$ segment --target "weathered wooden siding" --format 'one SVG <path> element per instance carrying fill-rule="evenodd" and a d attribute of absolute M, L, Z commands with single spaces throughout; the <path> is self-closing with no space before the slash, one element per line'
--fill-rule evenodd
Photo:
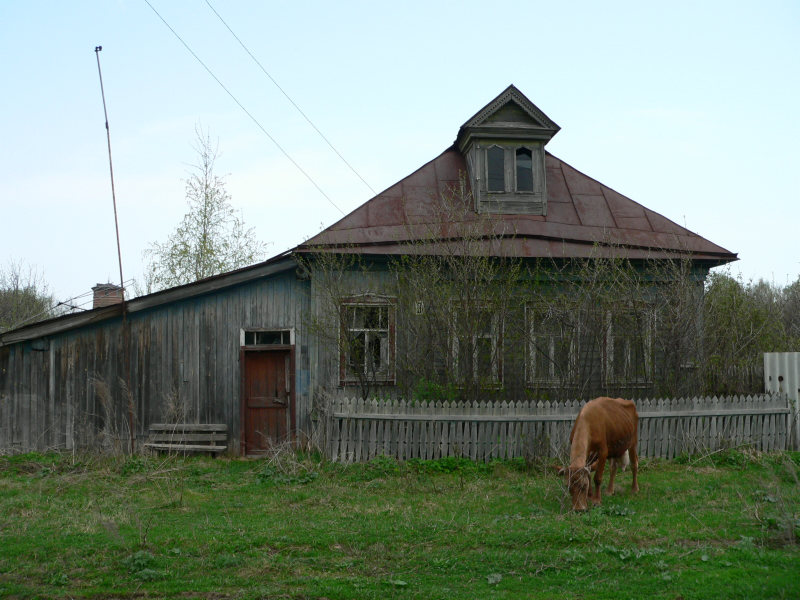
<path fill-rule="evenodd" d="M 133 413 L 136 438 L 145 437 L 149 423 L 166 420 L 171 409 L 187 422 L 228 424 L 231 451 L 238 452 L 240 431 L 240 361 L 241 329 L 294 329 L 296 345 L 296 429 L 307 432 L 310 428 L 307 343 L 303 333 L 308 304 L 307 281 L 298 280 L 293 270 L 222 290 L 129 314 L 125 323 L 120 317 L 31 341 L 0 347 L 0 449 L 21 451 L 99 445 L 128 448 L 129 403 Z"/>
<path fill-rule="evenodd" d="M 648 318 L 653 317 L 649 334 L 651 370 L 647 381 L 613 381 L 606 375 L 608 315 L 611 305 L 597 307 L 595 314 L 582 318 L 576 338 L 578 372 L 569 382 L 535 383 L 528 379 L 529 339 L 526 305 L 566 291 L 560 278 L 566 277 L 565 273 L 556 273 L 546 283 L 526 284 L 523 280 L 516 291 L 519 295 L 518 301 L 512 304 L 502 323 L 502 385 L 483 391 L 484 399 L 500 401 L 523 397 L 531 397 L 543 400 L 564 400 L 579 394 L 587 396 L 609 395 L 614 397 L 641 398 L 664 392 L 659 386 L 679 378 L 684 385 L 675 393 L 691 393 L 695 391 L 693 372 L 685 365 L 691 365 L 696 356 L 688 351 L 679 353 L 679 368 L 667 373 L 667 358 L 674 364 L 676 356 L 666 356 L 666 349 L 675 354 L 672 340 L 663 336 L 661 319 L 648 312 Z M 329 331 L 336 333 L 335 312 L 332 307 L 333 298 L 355 297 L 371 295 L 392 297 L 397 294 L 397 279 L 386 262 L 373 257 L 353 262 L 349 271 L 334 277 L 329 273 L 312 277 L 311 291 L 315 318 L 318 325 L 329 321 Z M 324 390 L 329 395 L 340 397 L 358 396 L 364 391 L 354 384 L 338 386 L 338 369 L 339 347 L 335 336 L 323 335 L 313 349 L 312 358 L 316 389 Z M 371 385 L 367 395 L 385 398 L 412 395 L 416 383 L 415 375 L 402 371 L 400 357 L 417 351 L 417 340 L 405 333 L 409 310 L 397 310 L 396 333 L 397 385 Z M 662 274 L 657 273 L 637 291 L 640 304 L 649 311 L 664 304 L 665 287 Z M 452 356 L 447 355 L 451 332 L 444 326 L 437 334 L 442 336 L 441 353 L 426 357 L 441 374 L 452 364 Z M 697 268 L 690 274 L 691 290 L 697 312 L 702 308 L 703 281 L 707 273 L 707 269 Z M 694 332 L 686 332 L 686 336 L 694 338 Z M 699 325 L 700 316 L 693 322 Z"/>

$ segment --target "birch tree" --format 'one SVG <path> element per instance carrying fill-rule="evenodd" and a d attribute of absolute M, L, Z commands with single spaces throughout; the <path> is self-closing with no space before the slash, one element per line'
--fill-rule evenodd
<path fill-rule="evenodd" d="M 247 228 L 231 203 L 231 197 L 225 186 L 225 179 L 215 173 L 215 164 L 219 154 L 217 143 L 212 142 L 208 134 L 197 128 L 196 152 L 197 160 L 185 182 L 186 198 L 188 209 L 181 222 L 165 242 L 152 242 L 144 254 L 148 262 L 145 277 L 145 286 L 149 292 L 185 284 L 255 263 L 264 259 L 267 245 L 257 239 L 254 228 Z"/>

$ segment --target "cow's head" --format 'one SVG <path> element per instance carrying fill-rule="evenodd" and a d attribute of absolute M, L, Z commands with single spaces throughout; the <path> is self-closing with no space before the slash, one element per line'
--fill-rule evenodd
<path fill-rule="evenodd" d="M 558 473 L 565 477 L 566 482 L 572 501 L 572 508 L 576 511 L 586 511 L 589 507 L 591 466 L 587 466 L 575 468 L 571 467 L 561 468 Z"/>

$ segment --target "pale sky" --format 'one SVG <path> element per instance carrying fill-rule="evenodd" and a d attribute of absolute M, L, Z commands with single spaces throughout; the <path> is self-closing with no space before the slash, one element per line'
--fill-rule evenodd
<path fill-rule="evenodd" d="M 460 125 L 512 82 L 562 128 L 546 148 L 580 171 L 739 255 L 732 273 L 782 284 L 798 279 L 800 263 L 800 1 L 617 2 L 269 2 L 208 0 L 261 64 L 376 192 L 384 190 L 451 146 Z M 341 161 L 246 53 L 204 0 L 148 0 L 247 110 L 331 198 L 333 205 L 313 186 L 206 71 L 143 0 L 0 0 L 0 267 L 19 260 L 38 268 L 60 301 L 84 294 L 96 283 L 119 280 L 106 140 L 95 49 L 102 44 L 101 63 L 109 116 L 125 280 L 143 276 L 143 252 L 152 241 L 164 241 L 186 212 L 184 181 L 192 162 L 196 123 L 219 139 L 218 173 L 224 175 L 234 205 L 275 255 L 303 241 L 374 195 Z"/>

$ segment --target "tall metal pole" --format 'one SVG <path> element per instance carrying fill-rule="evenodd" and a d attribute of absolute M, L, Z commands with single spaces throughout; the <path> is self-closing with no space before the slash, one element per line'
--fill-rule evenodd
<path fill-rule="evenodd" d="M 128 423 L 130 439 L 130 453 L 135 452 L 134 403 L 133 391 L 131 387 L 131 379 L 130 324 L 127 318 L 124 281 L 122 266 L 121 250 L 114 182 L 113 167 L 111 148 L 110 133 L 99 54 L 103 46 L 96 46 L 95 50 L 103 104 L 108 150 L 111 186 L 119 266 L 120 285 L 122 297 L 122 322 L 125 371 L 126 394 L 128 398 Z"/>
<path fill-rule="evenodd" d="M 96 46 L 95 50 L 99 75 L 105 122 L 105 127 L 107 135 L 108 152 L 111 184 L 112 197 L 118 254 L 120 283 L 122 289 L 123 303 L 123 311 L 124 309 L 125 295 L 122 265 L 120 240 L 117 213 L 117 207 L 115 193 L 113 167 L 111 149 L 110 133 L 102 75 L 99 57 L 99 52 L 102 51 L 102 46 Z"/>

